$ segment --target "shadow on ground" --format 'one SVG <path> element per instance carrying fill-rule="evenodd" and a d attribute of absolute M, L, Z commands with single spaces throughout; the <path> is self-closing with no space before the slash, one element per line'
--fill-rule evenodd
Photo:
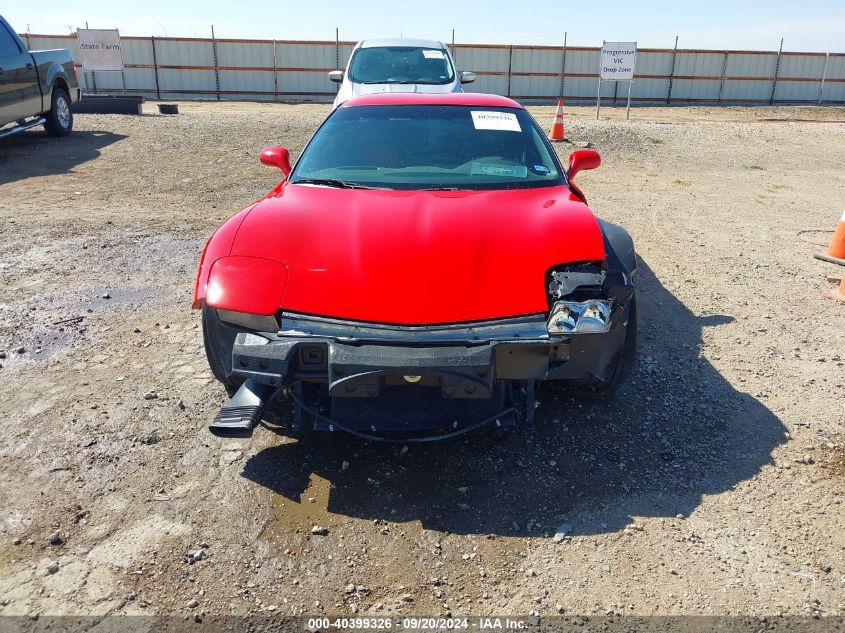
<path fill-rule="evenodd" d="M 69 172 L 75 167 L 99 156 L 103 148 L 127 137 L 107 131 L 75 131 L 67 138 L 50 138 L 40 127 L 0 140 L 0 185 L 30 178 Z"/>
<path fill-rule="evenodd" d="M 540 535 L 554 531 L 560 521 L 572 522 L 575 534 L 615 531 L 630 523 L 633 516 L 672 516 L 692 513 L 705 495 L 719 494 L 752 477 L 773 460 L 771 453 L 784 439 L 785 426 L 759 400 L 736 390 L 699 353 L 703 328 L 728 324 L 733 318 L 720 315 L 696 317 L 664 287 L 641 261 L 639 285 L 640 329 L 639 361 L 632 380 L 611 399 L 600 399 L 556 388 L 541 389 L 536 433 L 531 439 L 519 432 L 501 439 L 479 431 L 447 443 L 409 446 L 406 453 L 397 445 L 369 444 L 339 433 L 320 433 L 263 450 L 247 462 L 241 475 L 299 504 L 313 473 L 331 482 L 328 512 L 352 517 L 398 521 L 420 521 L 424 528 L 457 534 Z"/>

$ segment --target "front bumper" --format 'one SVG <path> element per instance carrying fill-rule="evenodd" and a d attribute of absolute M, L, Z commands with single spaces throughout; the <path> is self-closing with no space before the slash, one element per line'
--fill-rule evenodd
<path fill-rule="evenodd" d="M 612 314 L 609 332 L 562 335 L 549 335 L 544 314 L 472 324 L 414 327 L 374 325 L 300 315 L 284 314 L 278 332 L 245 332 L 237 335 L 232 351 L 232 373 L 236 377 L 275 387 L 300 383 L 323 384 L 330 398 L 379 398 L 385 390 L 401 387 L 426 388 L 446 399 L 491 399 L 500 381 L 562 380 L 584 384 L 608 379 L 613 361 L 625 338 L 625 305 L 615 305 Z"/>

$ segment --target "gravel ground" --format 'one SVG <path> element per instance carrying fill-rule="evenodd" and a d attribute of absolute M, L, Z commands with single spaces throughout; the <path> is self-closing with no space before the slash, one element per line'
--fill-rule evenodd
<path fill-rule="evenodd" d="M 296 154 L 329 109 L 323 105 L 182 104 L 179 117 L 159 116 L 148 103 L 143 117 L 79 115 L 73 137 L 59 141 L 31 131 L 0 143 L 0 420 L 0 614 L 365 614 L 697 614 L 763 616 L 845 614 L 845 357 L 845 306 L 821 298 L 837 268 L 813 259 L 841 216 L 845 183 L 845 110 L 829 108 L 636 108 L 627 124 L 621 109 L 605 108 L 599 123 L 589 108 L 567 110 L 564 155 L 588 142 L 603 152 L 604 166 L 577 179 L 598 214 L 631 230 L 640 253 L 641 358 L 630 383 L 611 400 L 546 388 L 540 392 L 537 434 L 495 439 L 481 432 L 457 441 L 422 447 L 374 446 L 347 437 L 320 435 L 297 442 L 272 427 L 247 440 L 219 440 L 205 429 L 225 397 L 204 362 L 198 315 L 188 305 L 202 244 L 221 221 L 275 184 L 279 174 L 260 165 L 256 155 L 265 144 L 285 144 Z M 553 108 L 531 108 L 544 127 L 551 123 Z"/>

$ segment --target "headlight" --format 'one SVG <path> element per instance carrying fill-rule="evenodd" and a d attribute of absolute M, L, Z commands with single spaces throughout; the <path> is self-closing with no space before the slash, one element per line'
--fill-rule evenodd
<path fill-rule="evenodd" d="M 547 329 L 550 334 L 598 333 L 607 333 L 610 328 L 610 317 L 612 305 L 612 300 L 588 300 L 583 302 L 559 301 L 553 305 L 547 325 Z"/>
<path fill-rule="evenodd" d="M 606 278 L 606 273 L 593 264 L 585 264 L 573 264 L 564 269 L 551 271 L 548 289 L 550 297 L 559 300 L 581 287 L 602 287 Z"/>
<path fill-rule="evenodd" d="M 242 256 L 225 256 L 216 260 L 210 270 L 205 295 L 207 305 L 220 310 L 257 315 L 274 315 L 278 311 L 285 291 L 288 273 L 285 265 L 265 258 Z"/>

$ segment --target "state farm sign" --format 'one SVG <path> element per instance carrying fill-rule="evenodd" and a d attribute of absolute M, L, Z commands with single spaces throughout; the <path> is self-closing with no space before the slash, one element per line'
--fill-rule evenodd
<path fill-rule="evenodd" d="M 79 49 L 82 57 L 83 71 L 123 71 L 124 67 L 119 33 L 117 29 L 79 29 L 77 32 Z"/>

